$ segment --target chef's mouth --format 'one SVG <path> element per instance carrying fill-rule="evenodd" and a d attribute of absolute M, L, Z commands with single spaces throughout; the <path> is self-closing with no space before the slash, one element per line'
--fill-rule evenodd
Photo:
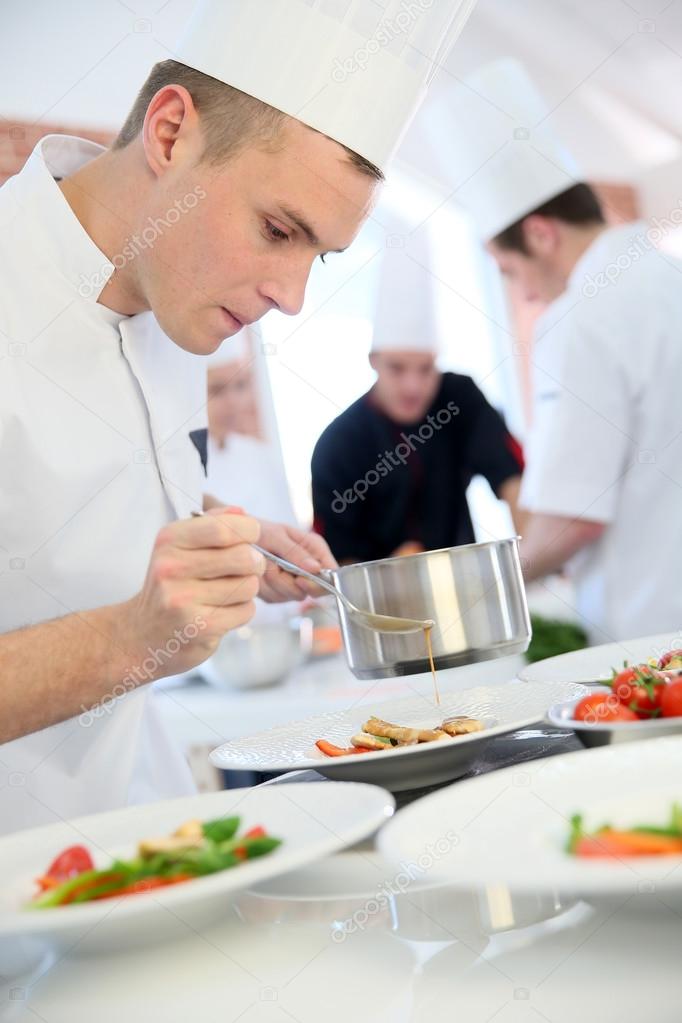
<path fill-rule="evenodd" d="M 222 310 L 229 316 L 230 316 L 238 322 L 242 323 L 241 319 L 233 312 L 227 307 L 222 306 Z"/>

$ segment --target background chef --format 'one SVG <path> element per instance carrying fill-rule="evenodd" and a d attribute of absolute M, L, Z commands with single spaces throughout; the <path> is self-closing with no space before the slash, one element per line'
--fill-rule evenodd
<path fill-rule="evenodd" d="M 438 343 L 432 278 L 429 270 L 400 249 L 388 250 L 384 256 L 370 361 L 377 375 L 375 385 L 329 425 L 318 441 L 311 461 L 315 527 L 326 539 L 338 561 L 364 561 L 469 543 L 475 539 L 466 496 L 467 486 L 474 475 L 483 475 L 499 498 L 508 502 L 514 516 L 523 463 L 520 446 L 508 431 L 500 414 L 492 407 L 470 377 L 450 372 L 441 373 L 436 364 Z"/>
<path fill-rule="evenodd" d="M 208 397 L 207 407 L 208 419 L 206 492 L 221 503 L 230 502 L 248 510 L 255 517 L 294 525 L 296 521 L 290 498 L 278 437 L 269 430 L 271 398 L 266 380 L 262 380 L 259 370 L 257 346 L 262 343 L 254 328 L 245 328 L 240 334 L 206 358 Z"/>
<path fill-rule="evenodd" d="M 525 524 L 522 550 L 527 580 L 544 576 L 569 564 L 577 589 L 578 611 L 594 643 L 678 628 L 682 623 L 682 591 L 674 582 L 682 566 L 682 418 L 677 392 L 682 370 L 682 264 L 647 244 L 645 222 L 608 227 L 596 193 L 583 182 L 569 154 L 549 135 L 539 131 L 508 144 L 476 178 L 465 197 L 487 247 L 508 280 L 528 300 L 548 304 L 536 327 L 534 354 L 534 415 L 520 502 L 531 514 Z M 515 117 L 517 125 L 538 124 L 547 110 L 521 64 L 504 60 L 486 68 L 472 79 L 472 87 Z"/>
<path fill-rule="evenodd" d="M 323 253 L 347 249 L 371 207 L 383 167 L 424 93 L 436 51 L 461 28 L 473 4 L 439 0 L 412 26 L 425 67 L 421 73 L 403 56 L 380 51 L 366 71 L 337 83 L 328 71 L 367 39 L 352 17 L 325 15 L 300 0 L 208 0 L 200 5 L 174 60 L 155 66 L 111 152 L 70 137 L 48 136 L 39 143 L 24 169 L 0 191 L 1 326 L 14 357 L 2 366 L 0 473 L 13 484 L 0 497 L 3 559 L 0 651 L 3 667 L 0 761 L 4 772 L 24 783 L 0 789 L 0 827 L 4 830 L 187 791 L 190 781 L 184 761 L 164 738 L 142 682 L 191 667 L 212 653 L 222 635 L 252 617 L 256 593 L 289 597 L 301 584 L 269 574 L 249 543 L 258 539 L 301 563 L 329 560 L 320 539 L 285 530 L 272 539 L 254 518 L 220 512 L 189 519 L 202 500 L 202 469 L 188 433 L 203 424 L 205 373 L 195 360 L 273 308 L 289 314 L 299 312 L 312 262 Z M 131 259 L 131 241 L 151 220 L 173 224 Z"/>

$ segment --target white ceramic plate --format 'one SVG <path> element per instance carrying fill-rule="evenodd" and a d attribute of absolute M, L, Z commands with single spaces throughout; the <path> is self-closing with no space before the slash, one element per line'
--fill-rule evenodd
<path fill-rule="evenodd" d="M 424 697 L 411 697 L 313 717 L 225 743 L 212 752 L 211 761 L 221 769 L 274 773 L 313 768 L 331 779 L 370 782 L 394 791 L 423 787 L 454 779 L 467 772 L 475 759 L 492 738 L 530 725 L 542 719 L 551 703 L 580 698 L 588 692 L 582 687 L 568 684 L 554 687 L 510 684 L 498 687 L 479 687 L 443 696 L 440 708 Z M 377 752 L 328 759 L 314 745 L 321 738 L 346 748 L 367 718 L 373 715 L 400 724 L 418 727 L 434 727 L 448 716 L 465 715 L 482 720 L 485 726 L 483 731 L 452 739 Z"/>
<path fill-rule="evenodd" d="M 682 634 L 671 632 L 591 647 L 550 658 L 528 665 L 518 672 L 518 678 L 524 681 L 542 683 L 556 683 L 573 682 L 586 685 L 594 685 L 611 677 L 613 668 L 620 669 L 626 660 L 631 664 L 645 662 L 651 657 L 658 657 L 669 649 L 682 646 Z"/>
<path fill-rule="evenodd" d="M 500 770 L 448 787 L 402 810 L 378 835 L 378 848 L 384 857 L 404 869 L 407 863 L 428 864 L 427 877 L 461 888 L 501 885 L 523 893 L 556 891 L 579 895 L 634 895 L 644 892 L 682 889 L 682 856 L 589 860 L 575 858 L 564 851 L 571 815 L 582 812 L 588 830 L 610 821 L 615 827 L 665 823 L 673 802 L 682 800 L 682 738 L 675 736 L 636 743 L 602 747 L 554 757 Z"/>
<path fill-rule="evenodd" d="M 4 879 L 0 895 L 0 941 L 22 934 L 74 940 L 96 940 L 100 924 L 111 939 L 111 918 L 116 918 L 118 941 L 122 932 L 129 939 L 142 936 L 147 940 L 162 939 L 180 918 L 198 926 L 224 915 L 235 892 L 304 866 L 361 840 L 381 826 L 394 810 L 393 798 L 380 788 L 364 785 L 320 785 L 292 784 L 287 786 L 233 790 L 123 809 L 17 833 L 0 841 L 0 875 Z M 139 838 L 166 835 L 190 818 L 204 820 L 239 814 L 244 829 L 260 824 L 284 843 L 271 854 L 219 873 L 151 893 L 40 911 L 23 908 L 35 890 L 33 882 L 60 851 L 73 844 L 84 844 L 91 852 L 97 866 L 104 867 L 116 856 L 133 856 Z"/>

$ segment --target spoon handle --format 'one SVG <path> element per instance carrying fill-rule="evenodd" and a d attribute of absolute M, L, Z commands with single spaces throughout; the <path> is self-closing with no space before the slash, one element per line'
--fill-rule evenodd
<path fill-rule="evenodd" d="M 323 577 L 309 572 L 278 556 L 256 544 L 251 544 L 252 547 L 266 558 L 284 570 L 296 576 L 302 576 L 312 581 L 317 585 L 325 589 L 338 598 L 347 606 L 347 598 L 337 590 L 335 586 Z"/>

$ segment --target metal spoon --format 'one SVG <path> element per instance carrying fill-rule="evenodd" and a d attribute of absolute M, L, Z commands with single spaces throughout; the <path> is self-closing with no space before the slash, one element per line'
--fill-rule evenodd
<path fill-rule="evenodd" d="M 311 573 L 292 563 L 255 544 L 250 544 L 253 548 L 279 567 L 293 575 L 305 577 L 329 592 L 337 598 L 344 606 L 357 624 L 370 630 L 388 633 L 408 634 L 432 629 L 436 623 L 432 620 L 418 620 L 377 614 L 359 609 L 329 581 L 322 576 Z M 202 517 L 205 513 L 201 511 L 192 511 L 192 517 Z"/>
<path fill-rule="evenodd" d="M 307 578 L 334 595 L 344 606 L 357 624 L 374 631 L 402 634 L 407 634 L 434 628 L 434 620 L 418 620 L 385 615 L 364 611 L 358 608 L 330 582 L 322 576 L 311 573 L 255 544 L 250 545 L 267 559 L 293 575 Z"/>

